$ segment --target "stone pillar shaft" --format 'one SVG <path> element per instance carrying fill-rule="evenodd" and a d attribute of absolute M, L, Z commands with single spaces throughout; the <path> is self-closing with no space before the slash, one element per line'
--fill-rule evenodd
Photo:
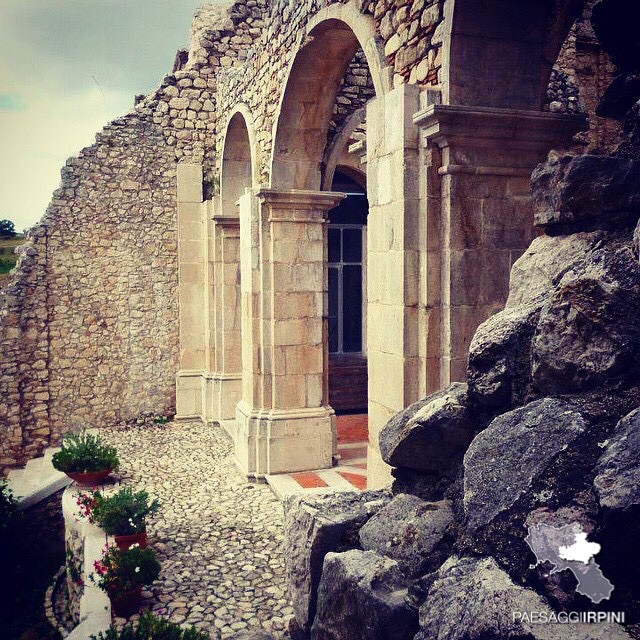
<path fill-rule="evenodd" d="M 332 462 L 334 433 L 334 412 L 328 405 L 327 327 L 326 212 L 335 206 L 343 196 L 327 192 L 297 191 L 279 191 L 264 189 L 257 192 L 249 192 L 241 198 L 242 363 L 243 367 L 242 398 L 237 410 L 236 454 L 239 466 L 249 475 L 260 476 L 267 474 L 330 467 Z"/>
<path fill-rule="evenodd" d="M 206 284 L 204 250 L 204 239 L 202 213 L 202 166 L 198 164 L 177 164 L 177 175 L 178 242 L 180 327 L 180 351 L 179 370 L 176 376 L 176 418 L 181 419 L 202 418 L 202 376 L 206 366 L 207 355 L 206 340 L 206 315 L 203 311 L 203 293 Z"/>
<path fill-rule="evenodd" d="M 240 288 L 239 254 L 240 232 L 240 220 L 237 212 L 217 212 L 212 216 L 211 253 L 212 307 L 210 311 L 210 341 L 212 346 L 210 369 L 206 376 L 206 419 L 222 423 L 235 419 L 235 408 L 241 397 L 241 369 Z"/>

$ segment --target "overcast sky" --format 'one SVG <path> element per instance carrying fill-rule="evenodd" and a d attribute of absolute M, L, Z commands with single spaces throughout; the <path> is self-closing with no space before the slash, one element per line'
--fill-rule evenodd
<path fill-rule="evenodd" d="M 0 0 L 0 219 L 8 218 L 14 221 L 19 231 L 36 223 L 44 213 L 52 192 L 60 183 L 60 169 L 68 157 L 94 142 L 95 133 L 110 120 L 127 112 L 133 105 L 135 94 L 146 93 L 156 87 L 163 75 L 171 71 L 176 50 L 187 46 L 192 14 L 206 0 Z"/>

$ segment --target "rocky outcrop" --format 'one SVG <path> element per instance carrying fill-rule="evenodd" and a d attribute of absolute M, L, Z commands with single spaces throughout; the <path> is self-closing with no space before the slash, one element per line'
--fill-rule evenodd
<path fill-rule="evenodd" d="M 560 157 L 552 155 L 547 163 L 540 164 L 532 174 L 531 184 L 535 211 L 534 218 L 535 224 L 552 232 L 566 233 L 569 226 L 611 229 L 623 222 L 630 220 L 637 221 L 640 216 L 640 163 L 628 158 L 590 155 Z"/>
<path fill-rule="evenodd" d="M 311 640 L 369 640 L 376 638 L 391 640 L 405 640 L 413 637 L 417 629 L 417 611 L 410 603 L 406 581 L 396 562 L 371 551 L 352 550 L 341 554 L 330 553 L 326 557 L 318 594 L 318 610 L 311 632 Z"/>
<path fill-rule="evenodd" d="M 594 482 L 599 498 L 600 505 L 608 509 L 624 510 L 634 506 L 640 506 L 640 460 L 638 454 L 640 450 L 640 409 L 637 409 L 619 422 L 608 441 L 596 468 L 596 476 Z"/>
<path fill-rule="evenodd" d="M 383 459 L 392 466 L 409 468 L 439 475 L 446 475 L 464 451 L 473 437 L 474 427 L 470 414 L 466 406 L 467 386 L 462 384 L 454 384 L 446 390 L 432 395 L 413 405 L 394 418 L 385 426 L 380 434 L 380 448 Z"/>
<path fill-rule="evenodd" d="M 402 572 L 408 576 L 415 577 L 425 573 L 430 568 L 435 568 L 442 560 L 446 549 L 437 550 L 441 544 L 448 528 L 455 519 L 449 501 L 427 502 L 415 496 L 402 494 L 394 497 L 392 501 L 369 519 L 359 532 L 360 541 L 364 550 L 371 550 L 397 561 Z"/>
<path fill-rule="evenodd" d="M 464 507 L 469 527 L 476 529 L 487 524 L 500 513 L 508 509 L 526 492 L 531 490 L 542 473 L 552 464 L 559 464 L 560 454 L 568 449 L 587 429 L 587 424 L 580 414 L 564 401 L 546 398 L 499 416 L 473 441 L 464 458 Z"/>
<path fill-rule="evenodd" d="M 558 284 L 552 296 L 542 309 L 532 345 L 532 373 L 534 386 L 541 392 L 549 394 L 573 392 L 593 388 L 617 377 L 632 378 L 637 376 L 637 367 L 640 362 L 640 327 L 636 320 L 640 312 L 640 267 L 633 254 L 630 233 L 608 235 L 604 244 L 590 252 L 583 261 L 565 274 Z"/>
<path fill-rule="evenodd" d="M 368 519 L 389 501 L 390 497 L 383 492 L 366 492 L 359 494 L 355 493 L 305 496 L 292 495 L 285 502 L 285 544 L 284 549 L 285 569 L 296 620 L 301 628 L 307 632 L 310 628 L 316 612 L 317 595 L 324 559 L 327 553 L 359 548 L 358 532 Z"/>

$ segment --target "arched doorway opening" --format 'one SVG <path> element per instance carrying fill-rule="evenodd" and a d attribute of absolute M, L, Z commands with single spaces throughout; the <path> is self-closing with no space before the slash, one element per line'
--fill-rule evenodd
<path fill-rule="evenodd" d="M 247 108 L 241 105 L 231 115 L 226 130 L 220 170 L 220 197 L 211 201 L 210 230 L 210 267 L 208 275 L 210 286 L 209 327 L 209 350 L 210 392 L 208 396 L 208 408 L 210 419 L 220 423 L 235 437 L 235 410 L 242 393 L 242 365 L 241 350 L 242 340 L 241 317 L 240 244 L 240 217 L 239 202 L 246 189 L 254 186 L 254 140 L 252 118 Z"/>
<path fill-rule="evenodd" d="M 337 414 L 367 413 L 366 304 L 366 228 L 368 205 L 363 176 L 358 176 L 344 167 L 338 167 L 332 182 L 332 190 L 345 193 L 346 197 L 338 206 L 329 212 L 327 260 L 328 276 L 328 338 L 329 360 L 329 402 Z"/>

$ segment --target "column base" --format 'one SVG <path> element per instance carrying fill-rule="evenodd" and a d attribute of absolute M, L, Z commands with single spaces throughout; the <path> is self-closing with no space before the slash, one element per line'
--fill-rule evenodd
<path fill-rule="evenodd" d="M 202 383 L 203 389 L 204 419 L 208 422 L 217 422 L 222 423 L 226 421 L 235 419 L 235 415 L 236 407 L 241 397 L 242 391 L 242 374 L 207 373 L 204 374 Z"/>
<path fill-rule="evenodd" d="M 203 371 L 181 370 L 176 375 L 176 420 L 201 420 L 203 416 L 203 387 L 202 383 Z"/>
<path fill-rule="evenodd" d="M 240 401 L 236 410 L 236 436 L 234 444 L 236 463 L 243 473 L 249 477 L 258 479 L 270 474 L 287 473 L 328 468 L 332 466 L 335 426 L 335 412 L 329 407 L 306 409 L 256 411 Z"/>

